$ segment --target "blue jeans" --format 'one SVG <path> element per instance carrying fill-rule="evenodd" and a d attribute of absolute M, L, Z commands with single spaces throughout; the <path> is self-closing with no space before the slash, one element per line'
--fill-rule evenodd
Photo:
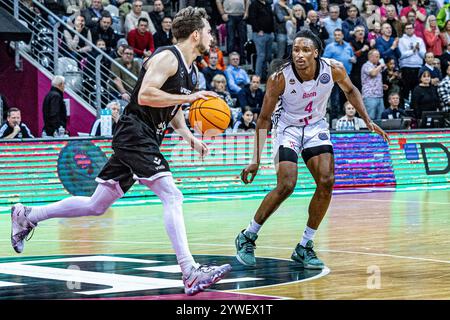
<path fill-rule="evenodd" d="M 253 40 L 255 44 L 256 48 L 256 53 L 257 55 L 255 73 L 265 79 L 267 72 L 267 65 L 272 59 L 272 46 L 274 38 L 273 34 L 264 33 L 263 35 L 259 35 L 255 32 L 253 32 Z"/>
<path fill-rule="evenodd" d="M 384 106 L 383 97 L 364 97 L 363 100 L 364 104 L 369 115 L 372 120 L 374 120 L 381 119 L 381 115 L 384 110 Z"/>
<path fill-rule="evenodd" d="M 244 46 L 247 39 L 247 27 L 246 23 L 243 19 L 243 16 L 236 16 L 228 15 L 228 20 L 226 24 L 227 28 L 227 52 L 230 53 L 234 51 L 235 44 L 235 40 L 238 39 L 238 45 L 239 47 L 238 52 L 240 55 L 240 61 L 243 63 L 245 60 L 245 55 Z M 235 37 L 237 32 L 237 38 Z"/>
<path fill-rule="evenodd" d="M 277 59 L 281 59 L 285 56 L 286 52 L 287 42 L 287 36 L 288 35 L 279 33 L 276 35 L 277 49 L 277 53 L 276 57 Z"/>

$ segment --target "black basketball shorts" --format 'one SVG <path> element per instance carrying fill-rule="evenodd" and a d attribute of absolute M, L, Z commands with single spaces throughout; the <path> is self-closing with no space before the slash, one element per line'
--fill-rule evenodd
<path fill-rule="evenodd" d="M 129 190 L 136 181 L 142 182 L 141 180 L 153 181 L 162 176 L 171 175 L 169 164 L 162 154 L 158 151 L 140 148 L 136 150 L 123 149 L 115 147 L 113 148 L 114 152 L 102 169 L 96 179 L 97 182 L 102 183 L 119 184 L 122 192 L 125 193 Z"/>

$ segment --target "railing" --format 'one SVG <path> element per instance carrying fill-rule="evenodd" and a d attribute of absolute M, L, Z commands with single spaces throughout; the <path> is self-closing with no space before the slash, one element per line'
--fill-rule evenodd
<path fill-rule="evenodd" d="M 113 65 L 137 81 L 137 77 L 125 68 L 81 34 L 76 31 L 74 27 L 64 21 L 36 0 L 31 1 L 34 8 L 29 8 L 26 4 L 18 0 L 0 0 L 0 5 L 11 13 L 15 15 L 16 19 L 26 24 L 32 32 L 32 39 L 29 45 L 23 43 L 14 45 L 21 55 L 43 68 L 52 75 L 63 75 L 66 79 L 66 87 L 71 94 L 79 98 L 82 104 L 95 108 L 99 118 L 101 109 L 111 100 L 120 99 L 120 93 L 114 85 L 115 75 L 106 65 Z M 76 35 L 93 49 L 83 56 L 73 55 L 64 44 L 65 40 L 64 31 L 69 31 L 72 35 Z M 57 23 L 52 25 L 43 17 L 44 13 L 52 18 Z"/>

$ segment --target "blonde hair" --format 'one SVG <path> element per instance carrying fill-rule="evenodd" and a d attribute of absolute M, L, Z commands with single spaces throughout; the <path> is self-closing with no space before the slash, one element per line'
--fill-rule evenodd
<path fill-rule="evenodd" d="M 224 81 L 226 85 L 227 81 L 226 78 L 224 75 L 220 74 L 216 74 L 213 78 L 212 80 L 213 82 L 220 81 Z"/>
<path fill-rule="evenodd" d="M 436 19 L 436 16 L 432 15 L 430 15 L 426 18 L 425 25 L 425 30 L 430 31 L 431 31 L 430 20 L 430 18 L 432 18 Z"/>

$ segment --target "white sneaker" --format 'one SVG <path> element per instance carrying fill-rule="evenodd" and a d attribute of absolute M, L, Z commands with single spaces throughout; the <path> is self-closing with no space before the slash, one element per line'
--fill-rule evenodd
<path fill-rule="evenodd" d="M 27 217 L 31 211 L 31 207 L 26 207 L 19 203 L 11 207 L 11 242 L 13 249 L 18 253 L 22 253 L 24 245 L 24 241 L 29 233 L 37 226 L 37 224 L 33 224 Z"/>
<path fill-rule="evenodd" d="M 226 275 L 231 269 L 231 265 L 226 264 L 219 266 L 205 265 L 201 265 L 197 268 L 192 267 L 190 274 L 186 277 L 183 276 L 183 282 L 185 286 L 185 293 L 190 296 L 198 293 L 208 288 L 219 281 L 226 276 Z"/>

